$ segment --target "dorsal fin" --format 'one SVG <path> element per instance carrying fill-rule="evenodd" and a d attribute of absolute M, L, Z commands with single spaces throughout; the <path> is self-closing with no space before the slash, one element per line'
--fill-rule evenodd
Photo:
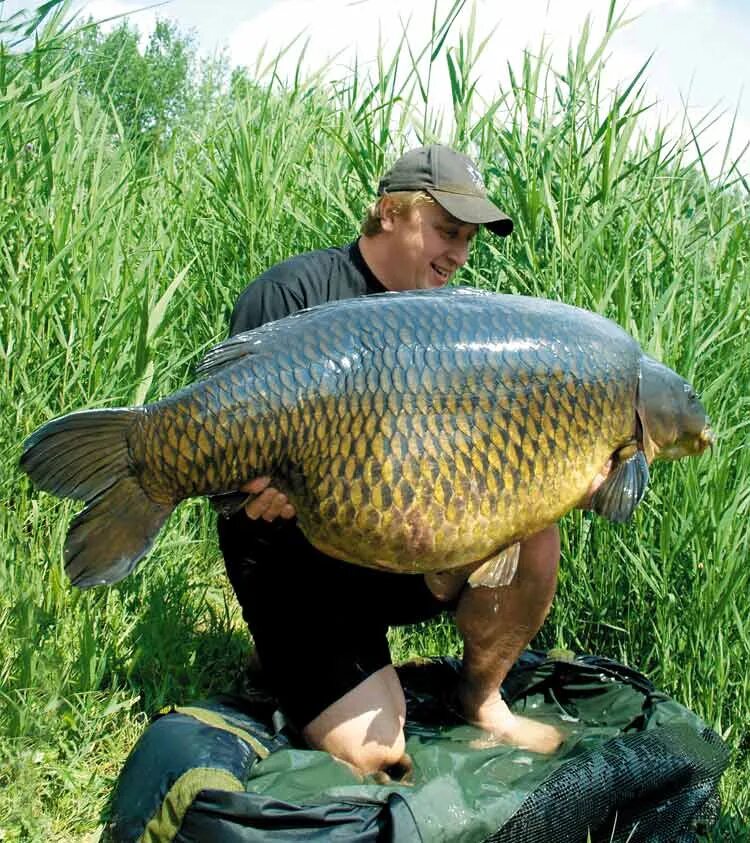
<path fill-rule="evenodd" d="M 267 323 L 253 330 L 237 334 L 211 348 L 197 366 L 196 375 L 198 379 L 205 379 L 213 376 L 249 355 L 272 352 L 276 349 L 285 347 L 285 339 L 291 331 L 297 333 L 300 321 L 316 320 L 321 313 L 329 309 L 336 309 L 345 317 L 350 311 L 373 307 L 375 301 L 395 302 L 400 306 L 417 297 L 426 301 L 437 298 L 462 297 L 472 297 L 481 301 L 493 294 L 471 288 L 449 288 L 438 290 L 415 290 L 396 293 L 389 291 L 330 302 L 303 309 L 276 321 Z"/>
<path fill-rule="evenodd" d="M 210 349 L 196 367 L 196 379 L 205 379 L 213 376 L 247 356 L 270 352 L 284 344 L 284 338 L 289 330 L 296 330 L 300 320 L 304 320 L 313 317 L 321 311 L 332 307 L 341 308 L 362 299 L 353 299 L 336 302 L 332 302 L 304 309 L 278 320 L 264 324 L 255 329 L 237 334 L 227 339 Z"/>
<path fill-rule="evenodd" d="M 236 335 L 211 348 L 196 366 L 196 379 L 201 380 L 211 377 L 249 355 L 258 353 L 268 349 L 268 342 L 264 341 L 266 332 L 263 326 L 258 329 Z"/>

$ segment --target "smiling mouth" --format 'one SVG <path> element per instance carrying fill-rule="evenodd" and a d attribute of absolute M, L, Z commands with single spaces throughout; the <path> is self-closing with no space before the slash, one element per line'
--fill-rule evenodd
<path fill-rule="evenodd" d="M 447 270 L 441 268 L 434 264 L 431 264 L 431 267 L 438 276 L 444 280 L 448 280 L 450 276 L 450 272 Z"/>

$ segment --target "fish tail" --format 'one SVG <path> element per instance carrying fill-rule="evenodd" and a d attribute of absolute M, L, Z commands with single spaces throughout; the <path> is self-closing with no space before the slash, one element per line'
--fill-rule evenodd
<path fill-rule="evenodd" d="M 73 584 L 81 588 L 117 582 L 131 572 L 148 550 L 175 505 L 157 503 L 148 496 L 139 482 L 131 455 L 129 440 L 137 420 L 144 413 L 139 407 L 75 412 L 51 421 L 34 432 L 24 443 L 20 466 L 30 477 L 37 487 L 58 496 L 84 500 L 87 506 L 70 524 L 64 548 L 65 569 Z"/>

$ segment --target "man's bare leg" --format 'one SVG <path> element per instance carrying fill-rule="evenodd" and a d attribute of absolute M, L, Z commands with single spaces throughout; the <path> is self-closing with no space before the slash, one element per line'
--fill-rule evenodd
<path fill-rule="evenodd" d="M 553 752 L 564 737 L 553 727 L 513 715 L 499 694 L 499 686 L 520 654 L 543 624 L 555 593 L 560 550 L 558 529 L 555 525 L 522 541 L 517 573 L 509 586 L 498 588 L 462 587 L 474 566 L 444 575 L 429 575 L 425 580 L 439 599 L 450 600 L 463 588 L 456 614 L 456 621 L 464 640 L 464 659 L 459 695 L 467 719 L 491 733 L 500 740 L 538 752 Z M 403 761 L 405 748 L 404 728 L 406 708 L 403 690 L 394 668 L 389 665 L 373 674 L 326 709 L 303 729 L 303 736 L 311 747 L 329 752 L 365 774 L 375 773 Z"/>
<path fill-rule="evenodd" d="M 517 572 L 509 586 L 494 588 L 465 586 L 461 594 L 456 613 L 456 622 L 464 641 L 463 669 L 459 686 L 459 697 L 464 714 L 469 721 L 489 732 L 501 741 L 537 752 L 548 753 L 555 751 L 563 739 L 563 734 L 551 726 L 513 715 L 499 693 L 499 688 L 513 664 L 541 627 L 549 611 L 556 588 L 560 550 L 559 533 L 556 524 L 522 541 Z"/>
<path fill-rule="evenodd" d="M 377 671 L 327 708 L 302 730 L 304 738 L 312 748 L 326 751 L 351 765 L 364 774 L 376 773 L 403 761 L 405 750 L 404 726 L 406 715 L 406 705 L 402 687 L 393 666 L 389 665 Z"/>

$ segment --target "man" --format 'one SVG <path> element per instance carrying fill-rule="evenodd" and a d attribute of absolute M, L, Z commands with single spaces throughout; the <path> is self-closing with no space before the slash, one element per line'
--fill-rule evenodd
<path fill-rule="evenodd" d="M 556 525 L 523 541 L 514 581 L 505 588 L 466 585 L 471 569 L 419 577 L 375 571 L 333 560 L 311 546 L 294 523 L 294 509 L 282 492 L 272 487 L 270 478 L 260 477 L 244 488 L 257 496 L 242 513 L 219 521 L 220 542 L 230 578 L 255 642 L 262 669 L 283 710 L 311 747 L 328 751 L 364 773 L 377 773 L 399 763 L 404 755 L 405 699 L 389 655 L 386 634 L 388 626 L 416 622 L 452 608 L 464 643 L 463 664 L 457 696 L 465 717 L 501 741 L 537 752 L 553 752 L 562 740 L 556 729 L 512 714 L 498 691 L 511 665 L 543 624 L 555 592 L 560 548 Z M 231 333 L 246 331 L 309 306 L 373 293 L 444 287 L 467 259 L 471 242 L 481 224 L 500 237 L 511 233 L 512 221 L 488 199 L 479 171 L 470 159 L 446 147 L 434 145 L 410 151 L 397 161 L 380 182 L 377 200 L 369 210 L 358 241 L 348 246 L 300 255 L 271 268 L 247 287 L 236 304 L 231 323 Z"/>

